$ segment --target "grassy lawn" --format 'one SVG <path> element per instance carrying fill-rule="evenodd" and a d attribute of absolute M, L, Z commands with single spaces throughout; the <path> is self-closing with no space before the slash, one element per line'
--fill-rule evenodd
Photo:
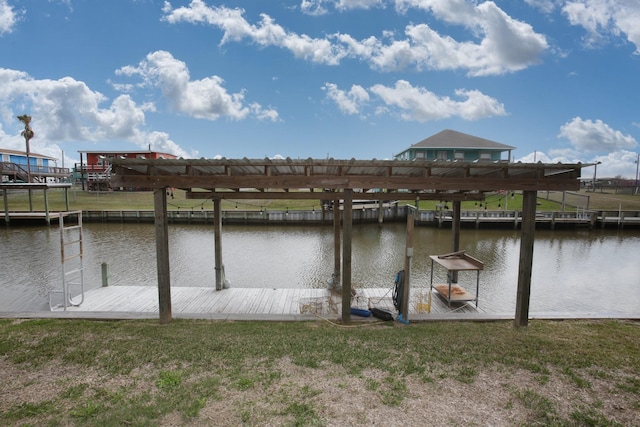
<path fill-rule="evenodd" d="M 510 322 L 475 323 L 463 322 L 399 324 L 387 323 L 347 328 L 320 322 L 222 322 L 175 320 L 168 325 L 148 321 L 0 320 L 0 424 L 57 426 L 246 425 L 320 426 L 327 425 L 503 425 L 606 426 L 633 425 L 640 417 L 640 324 L 627 321 L 532 321 L 528 328 L 515 329 Z M 458 410 L 451 406 L 456 403 L 465 403 Z"/>
<path fill-rule="evenodd" d="M 115 192 L 93 193 L 77 190 L 69 190 L 69 210 L 153 210 L 153 192 Z M 248 211 L 264 209 L 273 210 L 302 210 L 321 209 L 321 202 L 317 200 L 241 200 L 237 201 L 225 200 L 222 205 L 223 210 L 244 210 Z M 589 207 L 593 210 L 618 210 L 621 206 L 622 210 L 640 210 L 640 196 L 581 192 L 582 198 L 579 203 L 586 203 L 586 196 L 589 196 Z M 489 193 L 484 202 L 462 202 L 461 210 L 522 210 L 522 194 L 517 192 L 508 194 Z M 186 199 L 184 191 L 174 190 L 168 201 L 168 210 L 213 210 L 212 200 L 198 200 Z M 542 211 L 558 211 L 562 209 L 561 192 L 547 197 L 546 192 L 539 192 L 537 210 Z M 29 210 L 28 195 L 26 190 L 9 194 L 8 203 L 10 210 L 17 211 Z M 48 190 L 48 200 L 51 211 L 66 210 L 63 190 Z M 44 210 L 44 199 L 42 191 L 35 191 L 31 194 L 34 210 Z M 441 201 L 419 201 L 419 208 L 423 210 L 436 210 Z M 566 211 L 576 210 L 569 203 L 565 207 Z M 4 211 L 4 200 L 0 199 L 0 207 Z M 400 202 L 415 205 L 414 202 Z M 451 208 L 450 202 L 447 206 Z"/>

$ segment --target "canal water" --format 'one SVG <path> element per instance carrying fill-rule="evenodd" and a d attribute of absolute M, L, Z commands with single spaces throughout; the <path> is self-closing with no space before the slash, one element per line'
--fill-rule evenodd
<path fill-rule="evenodd" d="M 561 313 L 565 312 L 635 314 L 640 310 L 640 230 L 537 230 L 534 251 L 530 312 Z M 314 288 L 326 287 L 333 270 L 333 230 L 331 226 L 230 226 L 223 226 L 222 247 L 226 275 L 231 287 Z M 48 291 L 61 289 L 60 235 L 57 226 L 11 227 L 0 228 L 0 311 L 23 311 L 48 310 Z M 101 263 L 108 263 L 109 286 L 130 285 L 157 286 L 154 225 L 148 224 L 84 223 L 84 242 L 85 289 L 101 287 Z M 480 276 L 479 306 L 490 311 L 512 313 L 515 309 L 520 241 L 520 232 L 516 230 L 461 229 L 460 249 L 484 262 L 485 267 Z M 352 283 L 354 287 L 391 288 L 396 272 L 403 268 L 407 225 L 400 223 L 385 223 L 380 226 L 376 224 L 353 225 Z M 209 225 L 170 225 L 169 230 L 170 267 L 172 286 L 215 287 L 213 227 Z M 412 289 L 428 289 L 431 278 L 431 261 L 427 256 L 451 252 L 451 230 L 431 227 L 415 227 L 414 254 L 412 265 Z M 460 284 L 475 286 L 475 273 L 462 273 L 459 279 Z M 446 272 L 436 267 L 434 283 L 446 281 Z"/>

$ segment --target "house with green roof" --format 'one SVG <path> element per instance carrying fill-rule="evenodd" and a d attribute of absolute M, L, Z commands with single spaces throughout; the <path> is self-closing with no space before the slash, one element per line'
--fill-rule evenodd
<path fill-rule="evenodd" d="M 484 161 L 491 162 L 511 160 L 511 152 L 515 147 L 478 137 L 447 129 L 440 132 L 415 144 L 395 155 L 394 158 L 398 160 L 413 160 L 417 159 L 421 160 L 438 161 L 459 161 L 463 162 Z M 506 153 L 506 159 L 503 159 L 503 153 Z"/>

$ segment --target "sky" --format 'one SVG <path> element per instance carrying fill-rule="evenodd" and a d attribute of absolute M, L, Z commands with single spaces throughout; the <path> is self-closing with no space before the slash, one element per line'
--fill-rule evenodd
<path fill-rule="evenodd" d="M 78 151 L 133 151 L 150 149 L 189 158 L 240 158 L 389 159 L 410 146 L 447 128 L 516 147 L 513 159 L 524 162 L 600 163 L 597 176 L 636 178 L 640 135 L 640 0 L 227 0 L 158 1 L 154 0 L 0 0 L 0 147 L 25 151 L 24 126 L 16 117 L 23 114 L 32 116 L 30 150 L 60 159 L 57 166 L 71 167 L 80 161 Z M 592 174 L 592 166 L 583 169 L 583 177 Z"/>

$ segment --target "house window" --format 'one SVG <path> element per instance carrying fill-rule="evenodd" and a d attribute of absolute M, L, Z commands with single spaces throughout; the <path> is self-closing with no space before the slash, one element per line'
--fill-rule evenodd
<path fill-rule="evenodd" d="M 424 159 L 425 157 L 425 153 L 421 151 L 419 151 L 415 153 L 417 159 Z"/>
<path fill-rule="evenodd" d="M 464 152 L 462 152 L 458 151 L 454 153 L 454 159 L 457 160 L 464 160 Z"/>
<path fill-rule="evenodd" d="M 437 154 L 437 160 L 446 160 L 448 159 L 447 152 L 448 151 L 438 151 Z"/>
<path fill-rule="evenodd" d="M 490 161 L 491 159 L 491 153 L 487 152 L 481 152 L 480 155 L 479 159 L 485 161 Z"/>

